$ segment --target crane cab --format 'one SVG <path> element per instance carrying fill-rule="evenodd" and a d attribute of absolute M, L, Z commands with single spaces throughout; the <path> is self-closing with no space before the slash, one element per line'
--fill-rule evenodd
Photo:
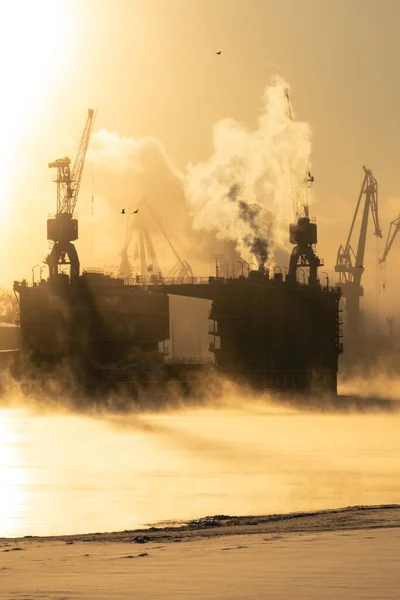
<path fill-rule="evenodd" d="M 290 243 L 295 245 L 298 244 L 302 245 L 311 246 L 317 244 L 317 227 L 316 223 L 311 222 L 309 217 L 304 216 L 299 218 L 297 222 L 289 225 Z"/>
<path fill-rule="evenodd" d="M 78 220 L 68 213 L 59 213 L 54 217 L 50 217 L 47 221 L 47 239 L 56 242 L 71 242 L 78 239 Z"/>

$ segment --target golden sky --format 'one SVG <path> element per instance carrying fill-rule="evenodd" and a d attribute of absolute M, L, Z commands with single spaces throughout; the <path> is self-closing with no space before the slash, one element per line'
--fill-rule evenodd
<path fill-rule="evenodd" d="M 186 251 L 182 199 L 178 200 L 179 176 L 190 162 L 206 161 L 212 152 L 213 126 L 228 116 L 249 128 L 255 127 L 265 88 L 276 73 L 291 85 L 291 96 L 296 117 L 310 124 L 312 131 L 312 165 L 315 199 L 310 211 L 319 224 L 319 255 L 325 258 L 325 269 L 332 274 L 338 245 L 345 242 L 363 176 L 361 164 L 371 168 L 379 183 L 382 228 L 386 237 L 390 220 L 400 212 L 399 145 L 398 122 L 400 79 L 398 68 L 400 4 L 397 0 L 40 0 L 15 0 L 3 11 L 0 40 L 3 80 L 0 118 L 2 133 L 0 144 L 1 242 L 0 283 L 11 287 L 13 279 L 30 278 L 32 265 L 40 263 L 47 251 L 45 220 L 55 206 L 55 185 L 46 163 L 62 155 L 73 155 L 89 106 L 99 109 L 94 132 L 104 129 L 120 137 L 137 139 L 141 153 L 144 137 L 159 141 L 159 152 L 143 149 L 148 177 L 152 180 L 157 208 L 167 218 L 170 236 Z M 136 203 L 135 177 L 128 170 L 121 172 L 98 163 L 86 165 L 77 211 L 81 218 L 79 247 L 82 266 L 105 260 L 115 264 L 123 230 L 116 216 L 121 203 Z M 377 260 L 384 244 L 377 248 L 370 224 L 365 271 L 366 305 L 375 308 L 378 301 L 382 315 L 397 314 L 397 272 L 400 259 L 400 235 L 387 262 L 387 289 L 377 294 Z M 91 194 L 95 195 L 95 213 L 91 220 Z"/>

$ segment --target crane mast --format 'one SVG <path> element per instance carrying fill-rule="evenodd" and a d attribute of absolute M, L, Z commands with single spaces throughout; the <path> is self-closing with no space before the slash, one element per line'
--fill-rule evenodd
<path fill-rule="evenodd" d="M 77 251 L 72 242 L 78 239 L 78 219 L 73 215 L 77 203 L 84 165 L 86 155 L 96 115 L 94 109 L 89 109 L 87 119 L 82 133 L 74 163 L 71 172 L 71 160 L 67 157 L 61 158 L 49 163 L 48 167 L 57 169 L 57 175 L 55 180 L 57 184 L 57 196 L 56 215 L 47 220 L 47 237 L 53 244 L 51 251 L 46 260 L 49 266 L 50 277 L 57 276 L 59 265 L 70 264 L 70 275 L 71 279 L 79 277 L 80 265 Z"/>
<path fill-rule="evenodd" d="M 382 231 L 379 224 L 378 201 L 378 186 L 377 181 L 373 176 L 371 170 L 363 166 L 364 178 L 357 202 L 356 207 L 345 246 L 340 245 L 337 255 L 337 262 L 334 270 L 339 273 L 339 285 L 341 286 L 343 295 L 346 300 L 346 305 L 348 320 L 347 334 L 350 341 L 355 340 L 360 332 L 360 298 L 363 294 L 363 288 L 361 282 L 364 269 L 364 262 L 368 225 L 369 213 L 371 212 L 374 225 L 374 233 L 377 237 L 382 238 Z M 361 208 L 363 199 L 361 225 L 356 252 L 354 252 L 351 242 L 357 217 Z"/>
<path fill-rule="evenodd" d="M 290 176 L 290 184 L 293 206 L 294 218 L 296 222 L 289 225 L 289 231 L 290 241 L 294 246 L 290 258 L 288 276 L 289 281 L 295 282 L 297 270 L 299 266 L 309 267 L 309 285 L 316 285 L 318 282 L 318 267 L 322 265 L 321 259 L 315 254 L 314 247 L 317 242 L 317 227 L 315 223 L 312 223 L 309 217 L 309 211 L 307 193 L 314 180 L 309 170 L 307 165 L 305 165 L 305 176 L 302 189 L 294 185 L 292 176 Z M 293 118 L 288 87 L 284 90 L 286 105 L 286 117 L 289 124 L 293 123 Z"/>

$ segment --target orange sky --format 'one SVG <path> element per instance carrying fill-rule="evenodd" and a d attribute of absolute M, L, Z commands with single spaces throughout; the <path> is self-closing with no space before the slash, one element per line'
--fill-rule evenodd
<path fill-rule="evenodd" d="M 72 0 L 64 2 L 37 0 L 31 15 L 21 10 L 1 22 L 9 37 L 1 44 L 2 60 L 8 67 L 3 88 L 1 159 L 3 163 L 2 200 L 0 283 L 11 287 L 13 279 L 31 276 L 31 266 L 40 262 L 47 251 L 45 220 L 55 205 L 55 186 L 46 163 L 65 154 L 73 155 L 89 105 L 99 109 L 95 131 L 103 128 L 122 137 L 158 139 L 177 172 L 182 172 L 188 162 L 206 161 L 212 150 L 212 127 L 221 119 L 229 116 L 249 127 L 255 127 L 264 89 L 274 74 L 282 75 L 290 85 L 296 118 L 309 122 L 313 130 L 312 160 L 316 200 L 311 210 L 319 225 L 319 253 L 332 277 L 337 248 L 345 240 L 363 176 L 362 163 L 371 168 L 379 183 L 382 228 L 386 239 L 389 222 L 400 212 L 400 182 L 398 178 L 399 140 L 397 129 L 400 83 L 397 62 L 400 50 L 397 28 L 400 18 L 400 4 L 395 0 L 148 0 Z M 77 209 L 81 219 L 79 248 L 83 267 L 102 259 L 106 249 L 108 265 L 118 260 L 117 252 L 124 229 L 117 219 L 107 233 L 104 228 L 130 193 L 135 203 L 135 178 L 128 172 L 120 174 L 87 164 Z M 365 266 L 366 305 L 375 308 L 378 301 L 382 322 L 387 314 L 397 315 L 397 269 L 400 259 L 400 239 L 395 243 L 387 264 L 387 289 L 377 294 L 376 259 L 380 254 L 370 228 Z M 181 205 L 172 198 L 176 191 L 176 181 L 166 174 L 165 166 L 147 154 L 148 175 L 157 189 L 157 207 L 165 216 Z M 168 219 L 169 232 L 185 249 L 186 239 L 182 232 L 183 215 Z M 96 213 L 90 222 L 90 196 L 94 189 Z M 213 54 L 221 48 L 222 56 Z"/>

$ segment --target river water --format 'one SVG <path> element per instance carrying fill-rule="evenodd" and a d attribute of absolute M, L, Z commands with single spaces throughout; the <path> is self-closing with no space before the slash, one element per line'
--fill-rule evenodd
<path fill-rule="evenodd" d="M 309 412 L 280 407 L 264 401 L 241 403 L 236 399 L 229 407 L 180 409 L 158 414 L 105 415 L 89 416 L 17 407 L 0 409 L 0 536 L 45 535 L 124 530 L 166 520 L 185 520 L 213 514 L 259 514 L 328 508 L 359 504 L 395 503 L 400 501 L 400 414 L 383 412 L 346 414 Z"/>

